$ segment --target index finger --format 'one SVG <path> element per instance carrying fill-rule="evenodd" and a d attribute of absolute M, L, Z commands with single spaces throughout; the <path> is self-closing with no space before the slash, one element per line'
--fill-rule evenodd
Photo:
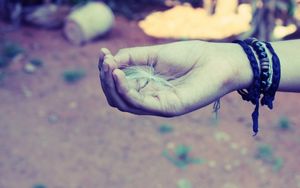
<path fill-rule="evenodd" d="M 138 65 L 142 65 L 155 66 L 157 62 L 157 54 L 159 47 L 160 46 L 144 46 L 146 47 L 141 47 L 127 48 L 119 50 L 117 54 L 114 57 L 118 65 L 118 68 L 122 68 L 121 69 L 129 66 Z"/>

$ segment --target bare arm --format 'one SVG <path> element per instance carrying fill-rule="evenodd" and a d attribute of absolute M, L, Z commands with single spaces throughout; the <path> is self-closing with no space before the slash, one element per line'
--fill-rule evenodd
<path fill-rule="evenodd" d="M 129 48 L 120 50 L 114 57 L 109 50 L 102 50 L 99 63 L 101 84 L 104 92 L 110 105 L 124 111 L 137 114 L 162 116 L 169 117 L 181 115 L 203 107 L 232 91 L 247 88 L 252 84 L 253 74 L 249 61 L 244 51 L 238 44 L 230 43 L 216 43 L 197 41 L 186 41 L 154 46 Z M 300 40 L 292 40 L 290 41 L 274 42 L 272 45 L 281 62 L 281 78 L 278 91 L 300 92 Z M 149 84 L 140 88 L 139 84 L 135 85 L 130 83 L 139 83 L 138 79 L 131 81 L 127 79 L 125 73 L 122 69 L 123 66 L 134 66 L 154 65 L 155 72 L 173 78 L 169 80 L 171 86 L 157 87 L 156 82 L 150 80 Z"/>

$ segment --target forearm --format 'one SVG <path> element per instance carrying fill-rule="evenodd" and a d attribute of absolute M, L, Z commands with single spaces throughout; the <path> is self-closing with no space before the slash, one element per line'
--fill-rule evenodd
<path fill-rule="evenodd" d="M 300 92 L 300 40 L 289 40 L 291 41 L 287 41 L 275 42 L 271 43 L 280 60 L 281 70 L 281 77 L 279 86 L 278 90 L 281 91 Z"/>

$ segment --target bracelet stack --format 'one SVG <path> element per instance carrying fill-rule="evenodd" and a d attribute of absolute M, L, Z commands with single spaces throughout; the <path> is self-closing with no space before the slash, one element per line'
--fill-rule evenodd
<path fill-rule="evenodd" d="M 263 96 L 260 102 L 262 106 L 263 105 L 267 105 L 271 110 L 273 107 L 273 101 L 275 98 L 275 94 L 278 88 L 280 80 L 280 61 L 270 43 L 266 42 L 262 42 L 254 38 L 250 38 L 243 41 L 239 40 L 232 41 L 241 46 L 246 54 L 250 63 L 254 76 L 253 81 L 250 87 L 245 90 L 238 90 L 238 93 L 242 96 L 243 100 L 249 101 L 255 105 L 255 109 L 252 114 L 253 126 L 253 130 L 255 136 L 258 132 L 258 130 L 259 102 L 261 95 Z M 272 56 L 271 60 L 268 56 L 267 49 Z"/>

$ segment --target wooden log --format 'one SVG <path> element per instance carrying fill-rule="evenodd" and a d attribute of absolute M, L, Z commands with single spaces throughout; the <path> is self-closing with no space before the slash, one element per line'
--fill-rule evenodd
<path fill-rule="evenodd" d="M 111 10 L 108 6 L 103 3 L 99 2 L 90 2 L 83 6 L 72 11 L 70 15 L 67 17 L 64 28 L 64 34 L 68 40 L 72 43 L 76 45 L 80 45 L 95 38 L 95 37 L 100 36 L 104 34 L 109 31 L 112 27 L 114 22 L 114 16 Z"/>

